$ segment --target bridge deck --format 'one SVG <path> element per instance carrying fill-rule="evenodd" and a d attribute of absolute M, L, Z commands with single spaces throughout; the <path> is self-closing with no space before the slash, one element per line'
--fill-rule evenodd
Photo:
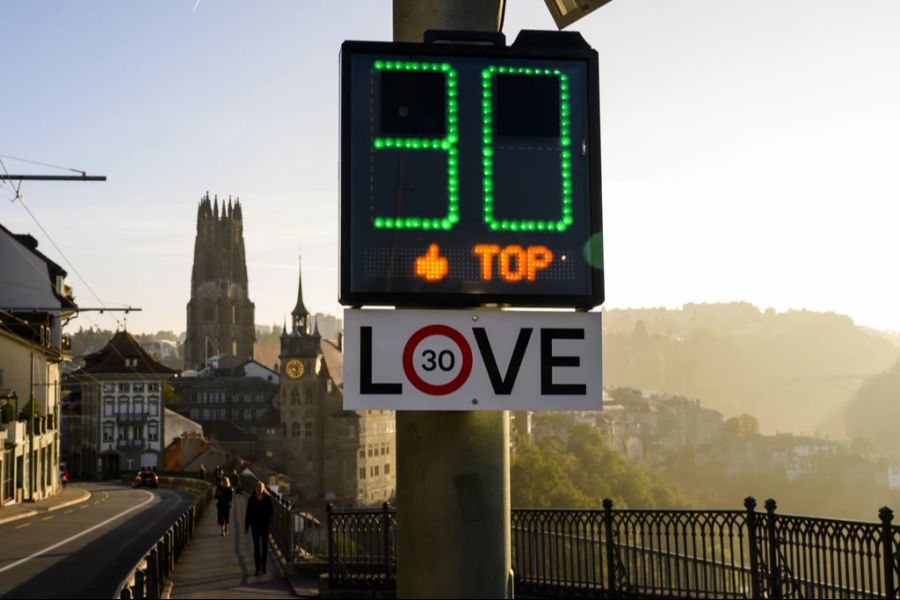
<path fill-rule="evenodd" d="M 173 585 L 170 598 L 296 598 L 291 588 L 281 575 L 281 570 L 276 563 L 270 546 L 267 574 L 255 576 L 252 541 L 250 535 L 244 533 L 244 513 L 246 505 L 246 494 L 236 496 L 233 505 L 229 535 L 225 537 L 221 536 L 214 503 L 204 513 L 195 536 L 176 564 L 172 577 Z"/>

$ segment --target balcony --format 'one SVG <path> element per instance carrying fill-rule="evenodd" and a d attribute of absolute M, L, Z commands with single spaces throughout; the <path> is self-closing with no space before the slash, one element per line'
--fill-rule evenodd
<path fill-rule="evenodd" d="M 145 439 L 141 438 L 136 438 L 134 439 L 119 439 L 116 444 L 118 448 L 146 448 L 146 443 Z"/>
<path fill-rule="evenodd" d="M 146 421 L 149 415 L 146 413 L 116 413 L 116 421 L 122 423 L 142 423 Z"/>

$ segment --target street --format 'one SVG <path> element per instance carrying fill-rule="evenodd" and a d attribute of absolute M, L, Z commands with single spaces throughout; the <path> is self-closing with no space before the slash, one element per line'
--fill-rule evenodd
<path fill-rule="evenodd" d="M 48 514 L 43 514 L 0 525 L 0 597 L 43 598 L 56 597 L 81 598 L 112 597 L 117 586 L 149 548 L 191 503 L 195 496 L 187 492 L 165 489 L 132 489 L 118 484 L 81 484 L 93 494 L 88 501 Z"/>

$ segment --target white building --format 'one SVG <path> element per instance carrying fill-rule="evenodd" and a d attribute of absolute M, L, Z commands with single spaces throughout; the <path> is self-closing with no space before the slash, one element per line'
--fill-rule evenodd
<path fill-rule="evenodd" d="M 94 478 L 110 478 L 146 466 L 157 468 L 164 463 L 163 457 L 165 436 L 164 399 L 165 385 L 177 372 L 153 360 L 127 332 L 119 331 L 102 350 L 85 357 L 85 366 L 74 374 L 81 381 L 80 456 L 81 464 L 94 464 Z"/>
<path fill-rule="evenodd" d="M 72 300 L 71 290 L 64 283 L 65 271 L 37 250 L 38 243 L 30 234 L 17 235 L 0 226 L 0 365 L 0 496 L 0 505 L 49 497 L 59 490 L 60 422 L 60 364 L 68 359 L 69 341 L 62 333 L 61 321 L 71 317 L 77 309 Z"/>

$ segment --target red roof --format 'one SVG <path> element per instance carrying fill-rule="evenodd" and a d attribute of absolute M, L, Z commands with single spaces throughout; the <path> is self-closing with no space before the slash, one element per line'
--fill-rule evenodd
<path fill-rule="evenodd" d="M 131 335 L 126 331 L 118 331 L 113 337 L 101 350 L 85 357 L 85 366 L 77 373 L 102 374 L 124 374 L 175 375 L 176 371 L 156 361 L 145 352 Z"/>

